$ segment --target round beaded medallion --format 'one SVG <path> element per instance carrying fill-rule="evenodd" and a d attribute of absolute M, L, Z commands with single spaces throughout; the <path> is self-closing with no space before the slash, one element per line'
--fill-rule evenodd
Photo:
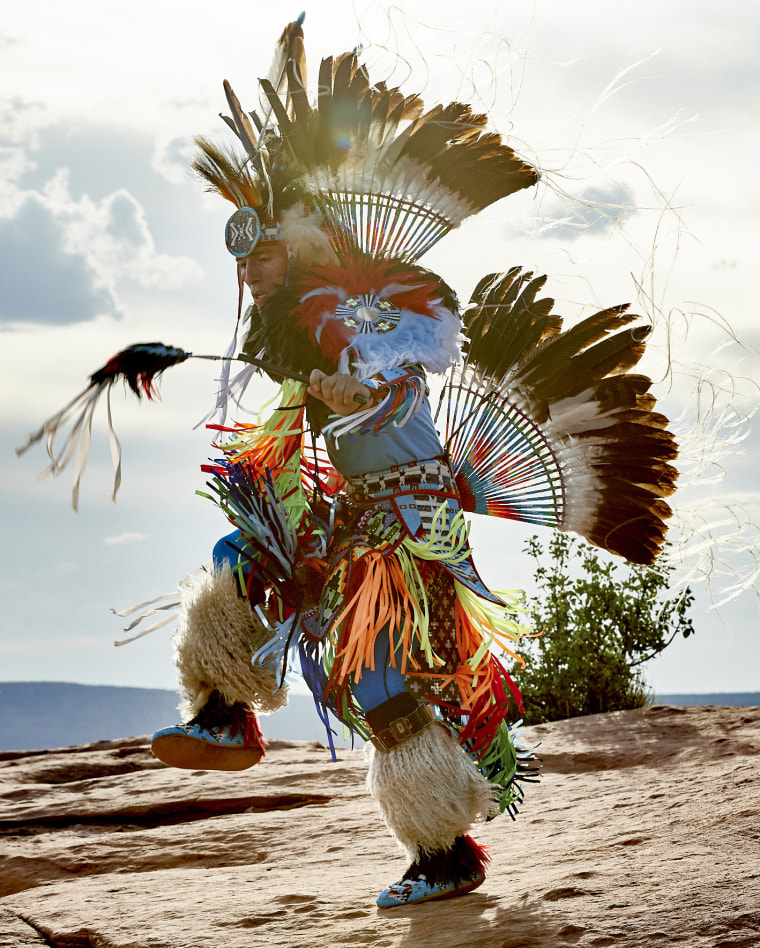
<path fill-rule="evenodd" d="M 243 258 L 252 253 L 258 243 L 261 236 L 261 223 L 258 215 L 253 208 L 245 206 L 235 211 L 228 221 L 225 230 L 225 239 L 227 248 L 232 255 L 239 259 Z"/>
<path fill-rule="evenodd" d="M 398 324 L 400 317 L 400 310 L 390 300 L 371 294 L 357 294 L 349 297 L 336 307 L 335 313 L 336 317 L 341 324 L 360 333 L 375 333 L 382 334 L 392 331 Z"/>

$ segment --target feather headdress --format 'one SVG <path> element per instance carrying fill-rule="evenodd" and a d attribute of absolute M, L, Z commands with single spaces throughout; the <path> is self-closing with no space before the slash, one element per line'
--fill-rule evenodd
<path fill-rule="evenodd" d="M 405 97 L 398 88 L 388 88 L 383 82 L 373 85 L 354 52 L 321 61 L 317 107 L 310 106 L 295 62 L 288 66 L 288 91 L 293 104 L 293 119 L 288 115 L 279 96 L 266 80 L 261 83 L 277 117 L 281 136 L 298 171 L 298 182 L 312 197 L 339 251 L 355 249 L 416 260 L 463 220 L 501 198 L 537 183 L 536 170 L 517 156 L 496 134 L 486 131 L 487 117 L 473 113 L 468 105 L 455 102 L 425 111 L 422 99 L 416 95 Z"/>
<path fill-rule="evenodd" d="M 280 40 L 273 70 L 260 84 L 266 111 L 262 120 L 255 111 L 247 115 L 227 82 L 224 87 L 232 116 L 226 119 L 245 149 L 252 168 L 271 183 L 271 200 L 297 209 L 305 221 L 313 220 L 314 211 L 338 256 L 362 252 L 414 261 L 466 218 L 506 196 L 537 183 L 537 172 L 487 127 L 487 117 L 456 101 L 426 110 L 422 99 L 380 82 L 373 84 L 355 52 L 325 58 L 320 65 L 316 100 L 311 104 L 307 90 L 301 20 L 287 27 Z M 205 167 L 196 168 L 209 179 Z"/>

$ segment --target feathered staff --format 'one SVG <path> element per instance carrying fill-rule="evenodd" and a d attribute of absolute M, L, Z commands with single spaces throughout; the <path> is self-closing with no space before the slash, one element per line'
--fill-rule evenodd
<path fill-rule="evenodd" d="M 19 456 L 45 437 L 51 465 L 40 475 L 44 479 L 58 475 L 74 458 L 74 481 L 72 493 L 72 507 L 77 511 L 80 483 L 88 458 L 93 416 L 98 403 L 104 393 L 106 397 L 109 439 L 114 470 L 113 501 L 121 483 L 121 446 L 113 426 L 110 396 L 113 385 L 120 380 L 125 382 L 139 399 L 144 395 L 151 401 L 158 397 L 157 380 L 166 369 L 192 358 L 219 361 L 243 361 L 276 377 L 289 378 L 308 384 L 308 377 L 273 363 L 243 355 L 231 357 L 187 352 L 181 349 L 155 342 L 132 345 L 116 354 L 103 366 L 90 376 L 89 385 L 61 410 L 44 422 L 38 431 L 28 435 L 23 446 L 16 449 Z M 61 447 L 56 452 L 54 445 L 57 433 L 68 424 L 71 428 Z"/>

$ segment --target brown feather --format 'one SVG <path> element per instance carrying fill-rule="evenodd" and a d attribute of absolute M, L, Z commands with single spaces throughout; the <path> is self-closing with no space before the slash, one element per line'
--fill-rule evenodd
<path fill-rule="evenodd" d="M 276 45 L 272 61 L 266 79 L 278 95 L 285 95 L 285 110 L 292 118 L 290 78 L 288 74 L 289 65 L 292 63 L 299 77 L 299 81 L 302 86 L 306 85 L 307 78 L 303 28 L 302 29 L 303 17 L 286 25 Z"/>
<path fill-rule="evenodd" d="M 308 121 L 312 111 L 309 104 L 304 80 L 299 71 L 297 63 L 292 59 L 288 64 L 288 87 L 292 108 L 290 112 L 293 122 L 297 123 L 303 121 Z"/>
<path fill-rule="evenodd" d="M 535 300 L 545 281 L 545 277 L 533 279 L 531 274 L 514 268 L 505 274 L 497 276 L 486 284 L 481 283 L 473 295 L 474 304 L 462 314 L 466 333 L 470 339 L 467 360 L 496 379 L 501 379 L 508 371 L 521 363 L 543 340 L 561 331 L 561 318 L 551 315 L 552 299 Z"/>
<path fill-rule="evenodd" d="M 282 136 L 287 140 L 289 131 L 291 127 L 291 122 L 286 109 L 276 91 L 271 83 L 268 79 L 261 79 L 260 83 L 262 90 L 271 109 L 274 113 Z"/>
<path fill-rule="evenodd" d="M 259 158 L 257 135 L 247 114 L 242 108 L 238 99 L 228 81 L 224 80 L 223 84 L 225 93 L 232 115 L 238 136 L 251 159 L 255 161 Z"/>

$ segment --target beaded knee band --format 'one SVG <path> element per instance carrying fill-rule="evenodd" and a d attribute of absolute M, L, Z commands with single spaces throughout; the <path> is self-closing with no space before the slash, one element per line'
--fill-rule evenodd
<path fill-rule="evenodd" d="M 415 702 L 415 706 L 410 710 L 389 719 L 386 715 L 382 715 L 385 719 L 382 724 L 377 720 L 378 716 L 372 712 L 367 713 L 367 719 L 374 732 L 370 739 L 374 746 L 381 751 L 388 751 L 410 739 L 414 734 L 418 733 L 431 724 L 436 720 L 432 707 L 427 704 L 419 704 Z"/>

